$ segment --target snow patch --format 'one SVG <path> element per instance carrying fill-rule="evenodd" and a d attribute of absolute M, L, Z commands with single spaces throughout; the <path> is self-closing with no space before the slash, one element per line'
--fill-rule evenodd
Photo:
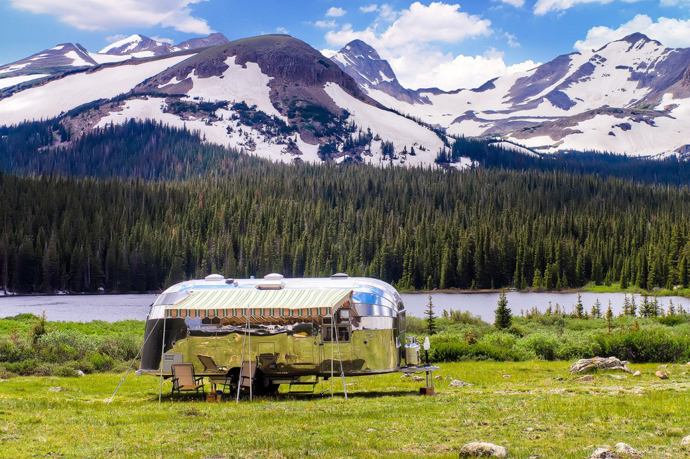
<path fill-rule="evenodd" d="M 123 65 L 105 68 L 89 73 L 84 72 L 68 75 L 40 86 L 33 87 L 14 94 L 7 98 L 0 100 L 0 125 L 11 125 L 27 120 L 45 119 L 52 118 L 81 105 L 99 99 L 109 99 L 130 90 L 146 79 L 190 57 L 191 56 L 176 56 L 148 62 Z"/>
<path fill-rule="evenodd" d="M 356 99 L 345 91 L 338 85 L 334 83 L 327 83 L 324 87 L 325 91 L 338 106 L 348 111 L 351 115 L 351 119 L 363 130 L 370 128 L 373 133 L 379 135 L 383 140 L 392 141 L 398 155 L 406 146 L 408 151 L 414 146 L 417 156 L 408 155 L 406 165 L 412 165 L 429 164 L 433 163 L 437 153 L 443 146 L 441 139 L 433 132 L 413 121 L 392 112 L 381 109 Z"/>
<path fill-rule="evenodd" d="M 49 74 L 33 74 L 29 75 L 24 75 L 4 78 L 0 78 L 0 89 L 14 86 L 21 83 L 41 78 L 49 76 Z"/>
<path fill-rule="evenodd" d="M 244 67 L 235 63 L 236 56 L 226 58 L 225 64 L 229 67 L 223 74 L 223 78 L 216 76 L 201 78 L 195 73 L 191 75 L 193 86 L 188 95 L 194 97 L 199 97 L 209 101 L 224 100 L 237 102 L 242 101 L 246 102 L 249 106 L 256 105 L 258 110 L 286 121 L 288 120 L 274 107 L 270 99 L 270 89 L 269 84 L 272 78 L 264 74 L 256 62 L 247 62 Z"/>

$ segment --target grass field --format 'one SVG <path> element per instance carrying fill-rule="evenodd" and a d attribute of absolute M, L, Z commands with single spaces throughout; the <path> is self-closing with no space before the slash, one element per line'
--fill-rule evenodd
<path fill-rule="evenodd" d="M 107 373 L 68 378 L 52 377 L 18 377 L 0 381 L 0 457 L 369 457 L 374 456 L 407 457 L 432 456 L 457 457 L 457 451 L 466 442 L 480 440 L 493 442 L 507 447 L 511 458 L 587 458 L 596 446 L 624 441 L 653 458 L 674 458 L 690 457 L 680 446 L 681 437 L 690 434 L 690 365 L 664 365 L 671 377 L 662 381 L 652 374 L 662 365 L 651 364 L 633 365 L 643 376 L 603 373 L 595 374 L 593 382 L 583 382 L 568 374 L 566 362 L 529 361 L 512 363 L 474 362 L 441 364 L 436 397 L 416 396 L 420 383 L 395 374 L 347 379 L 350 400 L 343 400 L 341 380 L 333 381 L 337 396 L 330 399 L 330 382 L 321 383 L 326 396 L 295 397 L 283 394 L 277 398 L 215 404 L 190 400 L 171 400 L 167 395 L 169 383 L 164 384 L 166 395 L 160 405 L 157 400 L 158 379 L 130 376 L 111 405 L 106 403 L 121 375 Z M 451 377 L 473 384 L 467 387 L 449 387 Z"/>

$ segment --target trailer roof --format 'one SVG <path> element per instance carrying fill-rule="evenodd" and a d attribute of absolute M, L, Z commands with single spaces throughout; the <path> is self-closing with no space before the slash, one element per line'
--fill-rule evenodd
<path fill-rule="evenodd" d="M 254 320 L 270 319 L 274 318 L 307 319 L 331 316 L 338 309 L 350 303 L 353 289 L 340 288 L 282 289 L 276 290 L 239 288 L 235 289 L 222 289 L 192 291 L 183 299 L 175 304 L 165 305 L 165 317 L 196 318 L 216 317 L 223 318 L 250 318 Z"/>

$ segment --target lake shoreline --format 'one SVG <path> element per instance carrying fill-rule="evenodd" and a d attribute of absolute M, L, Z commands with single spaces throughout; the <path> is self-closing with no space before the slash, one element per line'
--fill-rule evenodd
<path fill-rule="evenodd" d="M 467 289 L 453 288 L 426 290 L 406 290 L 398 289 L 400 294 L 418 295 L 443 294 L 471 295 L 476 294 L 494 294 L 502 291 L 519 293 L 550 294 L 599 293 L 604 294 L 615 293 L 648 296 L 652 297 L 675 296 L 690 298 L 690 288 L 674 290 L 670 289 L 660 289 L 651 291 L 632 288 L 622 289 L 616 286 L 594 285 L 589 285 L 581 288 L 567 288 L 558 290 L 502 288 L 490 289 Z M 73 292 L 35 293 L 0 293 L 0 299 L 7 298 L 58 296 L 71 297 L 96 296 L 152 295 L 159 295 L 163 291 L 149 291 L 143 292 L 134 291 L 130 292 Z"/>

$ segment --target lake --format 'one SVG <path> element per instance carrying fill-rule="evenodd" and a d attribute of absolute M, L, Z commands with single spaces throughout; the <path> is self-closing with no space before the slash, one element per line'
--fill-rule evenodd
<path fill-rule="evenodd" d="M 0 297 L 0 317 L 13 316 L 22 313 L 29 313 L 40 315 L 45 312 L 47 319 L 53 321 L 85 321 L 101 320 L 110 322 L 124 320 L 144 320 L 157 295 L 151 294 L 128 294 L 123 295 L 60 295 L 38 296 L 16 296 Z M 460 292 L 458 293 L 431 293 L 436 315 L 441 316 L 443 309 L 450 310 L 468 311 L 488 322 L 493 322 L 494 314 L 499 293 L 488 293 Z M 572 311 L 577 300 L 577 293 L 543 292 L 539 293 L 525 292 L 507 292 L 509 306 L 515 315 L 535 307 L 544 312 L 550 305 L 554 307 L 558 304 L 567 311 Z M 622 308 L 625 294 L 619 293 L 594 293 L 582 292 L 581 296 L 585 308 L 588 312 L 598 298 L 604 312 L 610 300 L 615 314 L 619 314 Z M 402 294 L 409 315 L 422 317 L 430 294 Z M 686 310 L 690 310 L 690 298 L 674 297 L 656 297 L 659 303 L 665 310 L 671 300 L 676 306 L 682 305 Z M 641 295 L 634 295 L 639 308 Z"/>

